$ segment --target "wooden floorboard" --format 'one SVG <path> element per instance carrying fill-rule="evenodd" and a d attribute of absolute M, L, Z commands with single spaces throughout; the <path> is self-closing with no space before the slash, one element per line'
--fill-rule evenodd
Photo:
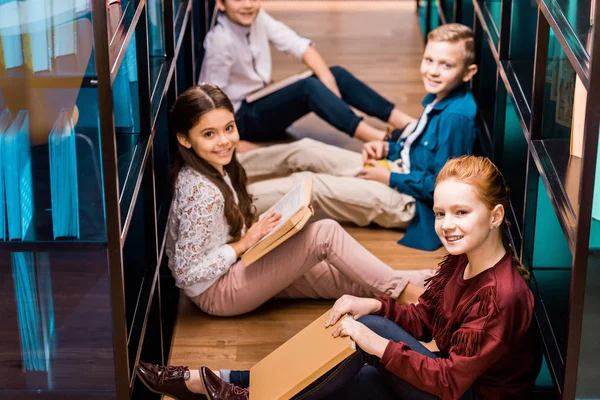
<path fill-rule="evenodd" d="M 419 67 L 423 43 L 413 2 L 325 2 L 303 2 L 266 2 L 262 5 L 270 14 L 311 39 L 330 65 L 342 65 L 408 113 L 418 117 L 422 109 L 420 103 L 425 93 L 419 76 Z M 277 300 L 271 301 L 250 314 L 233 318 L 219 318 L 208 316 L 197 309 L 185 296 L 181 296 L 178 316 L 170 360 L 171 364 L 189 366 L 194 369 L 203 364 L 213 368 L 245 369 L 249 368 L 332 306 L 330 301 L 299 300 L 289 301 Z M 415 251 L 396 244 L 403 232 L 376 228 L 361 228 L 346 226 L 350 234 L 384 262 L 396 269 L 434 268 L 444 254 L 443 250 L 432 252 Z M 331 129 L 312 115 L 296 123 L 292 130 L 296 137 L 309 136 L 352 149 L 360 148 L 359 142 Z M 279 79 L 302 70 L 303 66 L 291 57 L 274 52 L 274 79 Z"/>

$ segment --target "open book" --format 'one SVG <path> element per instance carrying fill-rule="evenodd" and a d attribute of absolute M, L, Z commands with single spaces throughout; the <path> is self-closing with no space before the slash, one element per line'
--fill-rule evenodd
<path fill-rule="evenodd" d="M 299 81 L 309 77 L 313 75 L 313 70 L 307 70 L 305 71 L 288 77 L 282 80 L 278 81 L 258 90 L 247 95 L 245 99 L 247 103 L 251 103 L 258 100 L 279 90 Z"/>
<path fill-rule="evenodd" d="M 250 369 L 250 400 L 287 400 L 291 398 L 353 353 L 356 349 L 355 342 L 349 337 L 333 337 L 332 333 L 341 321 L 341 318 L 333 327 L 325 328 L 325 322 L 330 312 L 328 311 L 267 356 Z"/>
<path fill-rule="evenodd" d="M 276 211 L 282 215 L 280 222 L 272 231 L 244 253 L 241 258 L 245 266 L 248 266 L 267 253 L 301 230 L 308 220 L 313 215 L 313 211 L 310 205 L 312 194 L 313 180 L 304 180 L 292 189 L 274 205 L 258 218 L 262 218 L 271 211 Z"/>

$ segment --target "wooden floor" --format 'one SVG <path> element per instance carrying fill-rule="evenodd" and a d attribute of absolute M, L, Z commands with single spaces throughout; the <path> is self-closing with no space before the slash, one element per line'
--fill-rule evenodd
<path fill-rule="evenodd" d="M 418 116 L 421 111 L 420 102 L 425 93 L 418 72 L 423 45 L 413 2 L 324 2 L 303 2 L 266 2 L 262 5 L 271 15 L 287 24 L 301 34 L 310 37 L 329 65 L 342 65 L 411 115 Z M 193 369 L 205 364 L 211 368 L 248 369 L 328 309 L 332 301 L 291 301 L 273 300 L 252 313 L 240 317 L 230 318 L 211 317 L 198 310 L 185 296 L 181 297 L 170 363 L 176 365 L 186 365 Z M 403 232 L 373 228 L 360 228 L 348 226 L 347 230 L 361 243 L 383 261 L 396 269 L 434 268 L 444 254 L 443 250 L 432 252 L 415 251 L 396 244 Z M 295 136 L 310 136 L 351 149 L 361 148 L 359 142 L 329 128 L 312 115 L 296 123 L 292 130 Z M 303 69 L 302 65 L 290 57 L 274 53 L 274 76 L 276 80 Z"/>

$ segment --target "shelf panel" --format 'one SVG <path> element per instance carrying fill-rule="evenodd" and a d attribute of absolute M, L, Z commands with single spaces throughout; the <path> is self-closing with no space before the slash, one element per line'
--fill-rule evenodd
<path fill-rule="evenodd" d="M 140 0 L 136 8 L 134 1 L 129 1 L 124 10 L 123 11 L 123 15 L 109 44 L 109 59 L 111 75 L 111 81 L 114 81 L 120 66 L 124 58 L 129 44 L 146 3 L 146 0 Z"/>
<path fill-rule="evenodd" d="M 75 53 L 50 58 L 51 66 L 49 71 L 30 72 L 23 66 L 7 69 L 0 74 L 0 87 L 7 89 L 17 89 L 21 90 L 25 87 L 36 88 L 66 88 L 95 87 L 97 83 L 97 77 L 91 72 L 86 72 L 92 53 L 92 23 L 90 19 L 91 15 L 87 13 L 79 16 L 74 20 L 66 23 L 73 25 L 74 32 L 77 38 Z"/>
<path fill-rule="evenodd" d="M 564 355 L 566 330 L 558 328 L 563 324 L 565 328 L 568 320 L 568 312 L 571 269 L 538 269 L 534 268 L 531 283 L 531 288 L 535 298 L 535 316 L 539 329 L 546 353 L 546 357 L 549 369 L 556 388 L 561 392 L 564 373 Z"/>
<path fill-rule="evenodd" d="M 154 132 L 160 108 L 172 78 L 174 70 L 172 67 L 173 62 L 171 60 L 167 60 L 163 57 L 150 57 L 150 79 L 154 84 L 151 94 L 151 125 Z"/>
<path fill-rule="evenodd" d="M 148 317 L 157 283 L 159 269 L 155 266 L 151 265 L 146 269 L 137 298 L 127 340 L 129 354 L 130 380 L 130 389 L 132 388 L 136 375 L 134 370 L 138 363 L 144 339 Z"/>
<path fill-rule="evenodd" d="M 159 205 L 158 203 L 157 212 L 158 213 L 157 220 L 157 228 L 159 244 L 158 265 L 160 266 L 164 252 L 166 241 L 168 225 L 168 216 L 170 208 L 171 200 L 170 195 L 167 199 L 163 199 Z"/>
<path fill-rule="evenodd" d="M 493 147 L 492 136 L 488 126 L 483 116 L 478 109 L 477 116 L 479 125 L 482 129 L 480 131 L 480 142 L 481 148 L 483 155 L 489 158 L 492 158 L 492 151 Z"/>
<path fill-rule="evenodd" d="M 588 39 L 591 29 L 589 24 L 590 8 L 590 0 L 538 0 L 541 10 L 560 43 L 569 60 L 587 89 L 589 86 L 589 77 L 590 57 L 586 47 L 591 39 Z"/>
<path fill-rule="evenodd" d="M 436 6 L 437 11 L 440 24 L 445 24 L 449 22 L 446 17 L 442 3 L 442 0 L 435 0 Z"/>
<path fill-rule="evenodd" d="M 499 35 L 491 14 L 488 8 L 483 4 L 481 4 L 481 0 L 473 0 L 473 3 L 475 14 L 479 21 L 482 27 L 484 33 L 490 45 L 491 50 L 498 64 L 499 62 L 498 47 Z"/>
<path fill-rule="evenodd" d="M 39 241 L 0 241 L 0 251 L 23 252 L 85 252 L 98 251 L 107 249 L 107 241 L 95 241 L 64 239 L 66 240 L 57 240 L 51 241 L 47 240 Z"/>
<path fill-rule="evenodd" d="M 600 327 L 600 320 L 598 312 L 600 309 L 600 250 L 590 251 L 587 267 L 582 331 L 580 348 L 578 373 L 577 380 L 577 389 L 576 398 L 581 399 L 590 399 L 597 398 L 600 394 L 600 381 L 598 378 L 598 364 L 597 355 L 600 350 L 600 341 L 596 340 Z"/>
<path fill-rule="evenodd" d="M 531 108 L 525 96 L 522 84 L 519 80 L 515 67 L 518 67 L 519 63 L 512 61 L 503 61 L 500 65 L 500 74 L 509 95 L 510 96 L 518 118 L 520 122 L 526 138 L 529 138 L 529 125 L 531 118 Z M 531 90 L 531 86 L 529 86 L 529 90 Z"/>
<path fill-rule="evenodd" d="M 174 26 L 175 38 L 175 53 L 174 58 L 177 59 L 178 54 L 189 19 L 192 4 L 190 0 L 182 0 L 177 9 L 176 14 Z"/>
<path fill-rule="evenodd" d="M 124 178 L 119 200 L 120 205 L 121 221 L 122 226 L 121 235 L 121 243 L 124 243 L 131 220 L 140 187 L 143 177 L 144 171 L 153 142 L 152 135 L 136 146 L 132 154 L 129 162 L 124 164 L 128 166 L 127 172 Z"/>
<path fill-rule="evenodd" d="M 578 205 L 578 193 L 580 182 L 581 159 L 570 156 L 570 144 L 568 140 L 562 139 L 531 140 L 530 150 L 554 209 L 570 249 L 574 251 Z"/>

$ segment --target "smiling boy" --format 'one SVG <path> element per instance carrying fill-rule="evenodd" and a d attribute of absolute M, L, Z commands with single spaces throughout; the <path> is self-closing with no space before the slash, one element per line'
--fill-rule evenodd
<path fill-rule="evenodd" d="M 329 68 L 310 40 L 301 36 L 260 8 L 260 0 L 216 0 L 219 11 L 216 25 L 210 30 L 204 42 L 205 54 L 199 81 L 213 83 L 221 88 L 233 103 L 236 113 L 236 124 L 242 140 L 251 141 L 269 141 L 282 139 L 287 127 L 297 120 L 310 112 L 314 112 L 325 121 L 351 136 L 367 141 L 385 138 L 386 132 L 368 124 L 352 111 L 350 106 L 399 128 L 405 127 L 412 119 L 343 68 L 338 66 Z M 288 53 L 304 63 L 315 74 L 251 103 L 244 101 L 247 95 L 268 85 L 271 81 L 272 64 L 270 44 L 280 51 Z"/>
<path fill-rule="evenodd" d="M 290 144 L 277 145 L 254 150 L 238 155 L 250 178 L 291 173 L 288 177 L 259 181 L 249 186 L 249 191 L 258 199 L 254 202 L 260 212 L 269 208 L 301 179 L 312 178 L 314 183 L 312 204 L 337 220 L 353 222 L 362 227 L 373 222 L 381 226 L 406 229 L 406 234 L 398 243 L 425 250 L 437 249 L 441 244 L 434 230 L 434 215 L 432 208 L 434 183 L 438 173 L 449 158 L 471 154 L 477 133 L 475 120 L 477 107 L 467 83 L 476 74 L 474 37 L 470 28 L 459 24 L 447 24 L 437 28 L 429 34 L 420 69 L 424 86 L 428 93 L 422 103 L 425 108 L 419 119 L 397 133 L 399 137 L 396 141 L 372 141 L 365 144 L 361 154 L 331 146 L 307 138 Z"/>

